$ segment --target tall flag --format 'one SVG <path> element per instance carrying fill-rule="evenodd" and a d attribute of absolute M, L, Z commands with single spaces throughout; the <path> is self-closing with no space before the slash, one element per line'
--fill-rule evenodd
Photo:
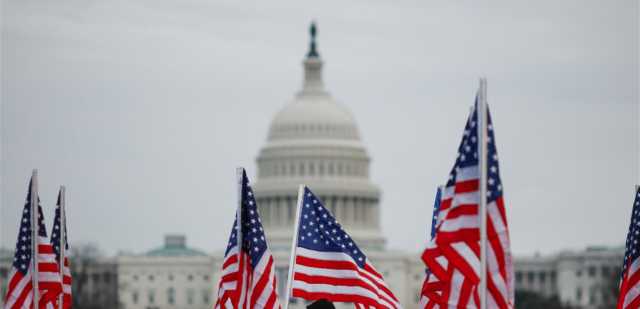
<path fill-rule="evenodd" d="M 624 260 L 622 270 L 620 286 L 620 290 L 617 307 L 619 309 L 625 309 L 640 308 L 640 246 L 639 242 L 640 238 L 640 186 L 638 186 L 632 211 L 631 220 L 626 241 L 626 247 Z"/>
<path fill-rule="evenodd" d="M 37 174 L 35 170 L 29 185 L 29 192 L 23 209 L 12 267 L 8 282 L 4 309 L 34 308 L 34 283 L 37 283 L 38 291 L 38 308 L 53 309 L 61 290 L 60 276 L 58 270 L 58 266 L 55 260 L 55 254 L 46 234 L 43 215 L 37 194 L 36 183 Z M 34 219 L 32 215 L 37 210 L 37 229 L 32 230 Z M 34 261 L 37 261 L 37 276 L 35 276 Z M 33 240 L 36 230 L 38 236 Z M 38 249 L 32 250 L 34 246 Z M 37 202 L 32 204 L 32 200 Z M 35 195 L 33 199 L 31 194 Z"/>
<path fill-rule="evenodd" d="M 51 241 L 56 257 L 56 261 L 61 268 L 62 286 L 63 293 L 61 295 L 62 304 L 58 298 L 58 304 L 57 309 L 66 309 L 71 308 L 72 302 L 71 296 L 72 292 L 72 280 L 67 252 L 69 250 L 67 233 L 66 218 L 66 211 L 64 201 L 64 188 L 61 188 L 58 195 L 52 232 L 51 233 Z"/>
<path fill-rule="evenodd" d="M 344 230 L 334 217 L 324 206 L 320 200 L 305 186 L 299 195 L 297 235 L 295 235 L 294 258 L 290 278 L 293 297 L 298 297 L 311 301 L 325 299 L 334 302 L 353 302 L 357 308 L 401 308 L 399 302 L 384 281 L 383 277 L 373 266 L 351 237 Z"/>
<path fill-rule="evenodd" d="M 274 260 L 267 246 L 267 242 L 258 211 L 254 195 L 245 172 L 242 168 L 240 190 L 240 207 L 232 228 L 223 263 L 223 267 L 218 289 L 218 297 L 214 308 L 280 308 L 277 293 Z"/>
<path fill-rule="evenodd" d="M 425 250 L 422 257 L 426 265 L 440 284 L 440 289 L 433 289 L 434 296 L 430 296 L 427 308 L 448 308 L 452 306 L 468 308 L 480 308 L 479 284 L 481 280 L 480 218 L 478 214 L 480 206 L 480 174 L 478 152 L 480 133 L 478 122 L 478 97 L 476 104 L 466 124 L 463 137 L 458 150 L 458 155 L 444 190 L 438 218 L 438 228 L 434 239 Z M 503 187 L 500 179 L 498 159 L 492 122 L 487 106 L 487 190 L 486 194 L 487 218 L 487 308 L 514 308 L 514 280 L 508 228 L 503 197 Z"/>
<path fill-rule="evenodd" d="M 440 290 L 440 284 L 438 280 L 430 275 L 428 267 L 426 270 L 425 279 L 422 286 L 419 304 L 419 308 L 427 308 L 429 297 L 429 293 L 433 293 L 434 290 Z M 438 216 L 440 208 L 442 192 L 442 188 L 439 186 L 437 190 L 433 208 L 433 214 L 431 218 L 431 227 L 430 232 L 428 236 L 428 240 L 432 241 L 435 236 L 437 230 Z"/>

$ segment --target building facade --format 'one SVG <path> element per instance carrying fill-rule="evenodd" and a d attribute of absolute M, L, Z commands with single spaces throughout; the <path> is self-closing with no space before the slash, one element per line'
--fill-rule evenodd
<path fill-rule="evenodd" d="M 119 255 L 113 259 L 118 266 L 118 275 L 119 301 L 121 309 L 211 309 L 215 300 L 214 288 L 217 283 L 216 273 L 220 267 L 216 262 L 222 258 L 208 255 L 199 250 L 187 247 L 185 237 L 181 235 L 167 235 L 163 246 L 141 255 Z"/>
<path fill-rule="evenodd" d="M 296 210 L 298 186 L 304 183 L 318 196 L 381 273 L 405 308 L 416 308 L 425 270 L 418 253 L 395 252 L 386 250 L 386 242 L 381 229 L 380 220 L 381 190 L 369 179 L 370 157 L 362 140 L 355 119 L 346 106 L 337 102 L 326 89 L 323 80 L 323 61 L 317 49 L 315 38 L 315 26 L 312 24 L 310 48 L 303 62 L 303 80 L 301 89 L 297 92 L 291 102 L 287 103 L 274 117 L 267 136 L 267 140 L 257 157 L 257 179 L 253 185 L 261 217 L 275 262 L 279 285 L 278 292 L 283 303 Z M 294 299 L 295 307 L 301 307 L 302 301 Z M 344 307 L 354 307 L 350 304 Z"/>
<path fill-rule="evenodd" d="M 576 307 L 588 309 L 609 308 L 611 304 L 615 305 L 617 297 L 617 285 L 619 281 L 621 265 L 624 257 L 624 248 L 613 248 L 591 247 L 581 251 L 564 251 L 554 255 L 546 256 L 535 255 L 537 256 L 515 258 L 516 290 L 535 292 L 547 297 L 556 297 L 564 304 Z"/>

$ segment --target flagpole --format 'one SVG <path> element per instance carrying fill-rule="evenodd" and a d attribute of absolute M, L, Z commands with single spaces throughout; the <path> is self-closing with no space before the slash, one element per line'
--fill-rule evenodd
<path fill-rule="evenodd" d="M 293 272 L 295 260 L 297 245 L 299 228 L 299 224 L 301 209 L 303 199 L 305 184 L 300 184 L 298 192 L 298 196 L 296 210 L 296 216 L 294 222 L 294 235 L 293 233 L 291 252 L 288 274 L 287 287 L 285 293 L 284 305 L 284 309 L 288 309 L 293 278 Z"/>
<path fill-rule="evenodd" d="M 39 241 L 38 237 L 39 221 L 38 222 L 39 212 L 37 190 L 38 183 L 37 180 L 38 173 L 37 169 L 33 169 L 32 173 L 30 193 L 31 213 L 31 232 L 32 272 L 33 270 L 32 276 L 33 298 L 32 300 L 34 309 L 39 309 L 39 304 L 38 271 L 38 245 Z"/>
<path fill-rule="evenodd" d="M 58 308 L 63 309 L 64 295 L 64 264 L 66 252 L 66 213 L 65 209 L 66 205 L 66 190 L 65 186 L 60 186 L 60 221 L 59 226 L 60 230 L 59 253 L 59 270 L 63 291 L 59 294 L 58 301 Z"/>
<path fill-rule="evenodd" d="M 243 243 L 242 224 L 242 197 L 243 175 L 244 170 L 241 166 L 236 169 L 237 183 L 237 209 L 236 218 L 237 240 L 237 245 L 238 249 L 237 252 L 238 262 L 240 266 L 243 266 L 242 262 L 243 253 L 242 247 Z M 241 280 L 238 280 L 237 288 L 241 293 L 238 298 L 238 302 L 236 308 L 242 308 L 241 304 L 243 300 L 244 296 L 244 288 L 240 284 L 245 285 L 244 276 Z M 238 275 L 243 276 L 245 272 L 241 269 L 239 269 Z"/>
<path fill-rule="evenodd" d="M 480 283 L 479 292 L 481 309 L 487 309 L 487 103 L 486 99 L 487 83 L 486 78 L 480 78 L 480 85 L 478 103 L 478 111 L 479 141 L 478 145 L 480 178 L 480 201 L 479 205 L 480 225 Z"/>

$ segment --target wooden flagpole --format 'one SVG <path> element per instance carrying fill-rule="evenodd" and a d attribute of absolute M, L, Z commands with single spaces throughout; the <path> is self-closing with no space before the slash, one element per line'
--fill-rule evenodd
<path fill-rule="evenodd" d="M 290 300 L 292 285 L 293 277 L 293 273 L 295 261 L 297 245 L 299 229 L 299 225 L 302 203 L 304 195 L 305 184 L 300 184 L 298 192 L 298 196 L 296 210 L 296 216 L 294 222 L 294 231 L 292 241 L 291 253 L 288 274 L 287 287 L 286 287 L 284 303 L 284 309 L 288 309 L 288 307 Z"/>
<path fill-rule="evenodd" d="M 63 309 L 64 295 L 64 264 L 66 253 L 66 213 L 65 209 L 66 205 L 66 190 L 65 186 L 60 186 L 60 222 L 59 231 L 60 235 L 59 248 L 59 271 L 63 290 L 60 294 L 58 300 L 58 305 L 59 309 Z"/>
<path fill-rule="evenodd" d="M 38 253 L 39 235 L 38 231 L 39 227 L 39 212 L 37 190 L 38 183 L 37 180 L 38 173 L 37 169 L 33 169 L 32 173 L 30 193 L 31 215 L 31 247 L 32 257 L 31 256 L 32 264 L 32 286 L 33 296 L 32 300 L 34 309 L 38 309 L 39 307 L 38 268 Z"/>
<path fill-rule="evenodd" d="M 479 138 L 478 149 L 480 177 L 480 199 L 479 203 L 480 229 L 480 283 L 479 292 L 481 309 L 487 309 L 487 103 L 486 99 L 487 83 L 486 78 L 480 78 L 480 85 L 478 103 L 478 120 Z"/>

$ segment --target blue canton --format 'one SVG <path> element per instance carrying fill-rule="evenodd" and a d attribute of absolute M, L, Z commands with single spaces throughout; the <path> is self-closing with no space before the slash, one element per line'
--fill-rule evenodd
<path fill-rule="evenodd" d="M 475 105 L 471 115 L 467 122 L 465 127 L 462 141 L 458 149 L 458 155 L 454 167 L 451 172 L 446 187 L 454 186 L 458 170 L 462 168 L 475 166 L 479 166 L 478 153 L 479 128 L 478 123 L 478 101 L 476 96 Z M 493 202 L 502 195 L 502 185 L 499 173 L 499 169 L 498 158 L 493 127 L 490 113 L 487 106 L 487 157 L 488 155 L 487 164 L 487 203 Z"/>
<path fill-rule="evenodd" d="M 61 224 L 61 209 L 60 205 L 61 201 L 61 192 L 59 192 L 58 198 L 56 206 L 55 214 L 51 236 L 51 242 L 53 246 L 54 250 L 56 254 L 56 260 L 59 261 L 60 259 L 60 250 L 59 245 L 60 247 L 61 225 L 63 229 L 64 228 L 65 239 L 64 240 L 65 251 L 69 249 L 68 243 L 66 223 L 65 224 Z"/>
<path fill-rule="evenodd" d="M 631 220 L 626 241 L 626 245 L 624 261 L 623 266 L 622 275 L 623 277 L 627 270 L 628 266 L 632 264 L 634 261 L 640 257 L 640 246 L 638 243 L 640 236 L 640 187 L 638 187 L 635 198 L 632 213 Z"/>
<path fill-rule="evenodd" d="M 434 203 L 432 221 L 431 226 L 430 239 L 432 239 L 435 237 L 437 229 L 437 221 L 439 213 L 441 200 L 442 191 L 440 187 L 438 187 L 436 194 L 435 202 Z"/>
<path fill-rule="evenodd" d="M 31 220 L 31 189 L 32 183 L 30 180 L 27 197 L 25 203 L 21 220 L 19 230 L 13 262 L 13 267 L 24 275 L 26 275 L 30 266 L 32 255 L 32 240 L 31 233 L 32 235 Z M 42 210 L 39 205 L 39 219 L 38 217 L 39 225 L 39 235 L 45 237 L 46 237 L 46 231 L 44 225 Z"/>
<path fill-rule="evenodd" d="M 347 233 L 343 229 L 333 216 L 324 206 L 320 200 L 305 186 L 303 200 L 302 201 L 298 234 L 298 246 L 304 248 L 311 250 L 327 252 L 341 252 L 350 256 L 359 267 L 363 267 L 366 263 L 366 257 Z"/>
<path fill-rule="evenodd" d="M 260 260 L 267 249 L 267 244 L 264 231 L 258 211 L 253 191 L 249 185 L 249 181 L 245 171 L 243 169 L 241 197 L 241 216 L 243 244 L 242 251 L 249 255 L 251 266 L 255 267 Z M 237 215 L 232 228 L 225 256 L 232 249 L 237 246 Z"/>

